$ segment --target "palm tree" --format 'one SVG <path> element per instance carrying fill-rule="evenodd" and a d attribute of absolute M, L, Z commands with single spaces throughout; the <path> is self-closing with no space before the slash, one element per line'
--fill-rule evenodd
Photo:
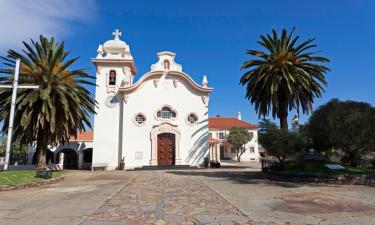
<path fill-rule="evenodd" d="M 271 110 L 273 118 L 277 117 L 280 121 L 280 128 L 288 130 L 288 125 L 287 118 L 289 110 L 296 109 L 298 114 L 301 106 L 303 113 L 311 112 L 313 102 L 315 97 L 321 97 L 324 90 L 323 86 L 327 85 L 324 74 L 330 70 L 321 64 L 330 61 L 326 58 L 315 55 L 320 52 L 309 51 L 317 46 L 311 43 L 316 39 L 310 39 L 299 44 L 296 44 L 300 36 L 294 36 L 294 29 L 289 33 L 283 28 L 280 37 L 274 28 L 272 34 L 260 35 L 261 40 L 257 43 L 264 47 L 266 51 L 248 50 L 247 54 L 251 55 L 252 59 L 245 61 L 240 69 L 249 69 L 243 75 L 239 84 L 247 86 L 246 97 L 254 106 L 259 117 L 266 117 Z"/>
<path fill-rule="evenodd" d="M 90 118 L 90 114 L 94 113 L 95 101 L 91 94 L 85 87 L 85 85 L 96 85 L 90 81 L 96 77 L 88 75 L 84 69 L 69 69 L 76 62 L 78 58 L 66 59 L 69 53 L 64 50 L 64 43 L 58 43 L 54 38 L 48 39 L 40 35 L 39 42 L 34 42 L 32 39 L 30 44 L 23 42 L 25 49 L 20 53 L 13 50 L 8 51 L 7 57 L 0 57 L 4 60 L 5 68 L 0 70 L 0 84 L 12 84 L 15 67 L 15 59 L 19 57 L 21 61 L 19 82 L 25 84 L 36 84 L 41 87 L 38 89 L 19 89 L 16 104 L 15 121 L 13 133 L 14 139 L 18 139 L 22 144 L 36 144 L 36 148 L 37 160 L 36 169 L 46 169 L 46 150 L 49 145 L 54 146 L 61 142 L 67 142 L 71 136 L 76 136 L 79 131 L 83 131 L 87 127 L 91 128 Z M 2 89 L 0 92 L 0 121 L 5 122 L 1 132 L 7 132 L 10 111 L 11 97 L 12 93 L 11 89 Z"/>

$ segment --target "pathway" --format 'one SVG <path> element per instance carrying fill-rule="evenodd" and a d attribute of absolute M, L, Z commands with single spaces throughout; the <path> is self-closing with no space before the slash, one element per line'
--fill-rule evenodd
<path fill-rule="evenodd" d="M 250 219 L 239 211 L 239 210 L 210 188 L 199 179 L 192 176 L 182 176 L 176 175 L 167 171 L 145 171 L 140 173 L 134 180 L 87 218 L 87 220 L 81 225 L 115 225 L 126 224 L 130 225 L 143 224 L 186 224 L 250 224 Z"/>

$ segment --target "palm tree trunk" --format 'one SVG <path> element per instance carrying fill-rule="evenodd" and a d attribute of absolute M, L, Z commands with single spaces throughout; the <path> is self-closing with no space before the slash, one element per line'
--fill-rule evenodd
<path fill-rule="evenodd" d="M 47 143 L 45 135 L 44 136 L 43 132 L 39 132 L 37 142 L 36 154 L 37 154 L 36 166 L 36 170 L 46 170 L 47 168 L 46 159 L 46 155 Z"/>
<path fill-rule="evenodd" d="M 279 106 L 278 110 L 277 115 L 280 121 L 280 128 L 286 130 L 288 130 L 288 123 L 287 119 L 288 115 L 288 101 L 284 91 L 279 91 L 278 94 L 278 102 Z"/>
<path fill-rule="evenodd" d="M 284 115 L 279 117 L 280 123 L 280 128 L 286 130 L 288 130 L 288 125 L 287 116 Z"/>
<path fill-rule="evenodd" d="M 284 130 L 288 131 L 288 123 L 287 119 L 288 115 L 288 111 L 287 106 L 281 106 L 279 110 L 277 115 L 279 119 L 280 123 L 280 128 Z"/>

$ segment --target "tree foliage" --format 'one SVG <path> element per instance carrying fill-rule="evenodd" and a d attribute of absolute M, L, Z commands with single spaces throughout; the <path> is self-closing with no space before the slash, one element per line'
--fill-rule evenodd
<path fill-rule="evenodd" d="M 19 140 L 15 140 L 12 142 L 11 151 L 12 149 L 10 156 L 10 163 L 12 164 L 16 162 L 25 164 L 26 162 L 27 164 L 28 152 L 28 147 L 27 145 L 23 145 Z M 0 157 L 1 157 L 5 156 L 6 148 L 7 137 L 5 136 L 0 136 Z"/>
<path fill-rule="evenodd" d="M 6 147 L 6 138 L 4 136 L 0 136 L 0 157 L 4 156 L 5 155 Z"/>
<path fill-rule="evenodd" d="M 252 133 L 249 132 L 246 128 L 242 127 L 233 127 L 229 130 L 229 134 L 227 138 L 228 141 L 236 151 L 237 156 L 237 160 L 240 161 L 242 155 L 245 151 L 244 145 L 251 141 L 253 137 Z"/>
<path fill-rule="evenodd" d="M 276 157 L 281 163 L 290 156 L 294 155 L 303 151 L 306 145 L 305 139 L 299 134 L 282 129 L 279 129 L 273 122 L 264 119 L 259 125 L 260 126 L 260 130 L 258 139 L 260 144 L 266 149 L 267 155 Z"/>
<path fill-rule="evenodd" d="M 289 33 L 283 28 L 280 36 L 274 28 L 272 34 L 260 35 L 260 39 L 259 43 L 266 51 L 250 50 L 246 51 L 252 58 L 244 62 L 241 69 L 249 70 L 243 74 L 240 83 L 242 85 L 247 85 L 246 96 L 255 107 L 259 117 L 266 117 L 271 110 L 272 116 L 280 119 L 280 128 L 288 130 L 288 125 L 287 120 L 288 112 L 295 108 L 298 112 L 301 107 L 304 114 L 311 111 L 314 98 L 321 97 L 327 82 L 324 75 L 329 69 L 321 64 L 330 61 L 326 58 L 317 56 L 318 51 L 311 51 L 317 46 L 313 43 L 315 39 L 309 39 L 297 45 L 300 36 L 294 36 L 294 29 Z"/>
<path fill-rule="evenodd" d="M 320 151 L 325 151 L 332 148 L 341 150 L 345 153 L 344 161 L 353 162 L 360 160 L 362 156 L 371 151 L 375 151 L 375 108 L 367 103 L 351 101 L 340 101 L 337 99 L 333 99 L 326 104 L 319 107 L 312 115 L 309 120 L 307 127 L 307 134 L 312 138 L 314 148 Z"/>
<path fill-rule="evenodd" d="M 46 168 L 46 150 L 48 145 L 56 145 L 61 142 L 67 142 L 70 136 L 76 136 L 78 132 L 84 130 L 86 126 L 91 128 L 90 119 L 90 114 L 94 113 L 95 101 L 92 95 L 85 87 L 85 85 L 96 85 L 90 80 L 96 78 L 87 74 L 86 70 L 82 69 L 70 69 L 72 65 L 76 62 L 78 58 L 67 59 L 69 52 L 65 51 L 64 46 L 64 42 L 58 43 L 54 38 L 48 39 L 40 35 L 39 42 L 31 41 L 31 43 L 23 42 L 25 49 L 20 53 L 13 50 L 8 51 L 7 57 L 1 57 L 4 61 L 5 68 L 0 69 L 0 84 L 12 84 L 16 57 L 21 59 L 19 82 L 23 84 L 36 84 L 41 87 L 38 89 L 19 89 L 16 104 L 15 122 L 13 133 L 14 139 L 18 139 L 22 144 L 32 144 L 36 143 L 37 161 L 37 169 L 42 169 Z M 6 132 L 8 128 L 12 89 L 0 89 L 0 122 L 5 123 L 1 132 Z"/>

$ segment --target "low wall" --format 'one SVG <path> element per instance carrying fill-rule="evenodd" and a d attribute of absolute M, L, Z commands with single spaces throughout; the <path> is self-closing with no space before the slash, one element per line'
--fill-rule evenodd
<path fill-rule="evenodd" d="M 375 186 L 375 174 L 359 174 L 351 175 L 347 174 L 345 175 L 325 176 L 314 175 L 296 174 L 275 173 L 265 172 L 267 178 L 272 180 L 283 181 L 297 182 L 316 183 L 336 184 L 339 185 L 364 185 Z"/>
<path fill-rule="evenodd" d="M 29 164 L 25 164 L 27 165 L 11 165 L 9 166 L 9 170 L 33 170 L 35 169 L 35 165 Z M 48 164 L 47 167 L 51 170 L 61 170 L 61 168 L 60 164 Z"/>
<path fill-rule="evenodd" d="M 61 176 L 54 178 L 46 180 L 39 181 L 34 183 L 27 184 L 13 185 L 1 185 L 0 188 L 0 192 L 3 191 L 8 191 L 26 189 L 33 188 L 43 186 L 60 182 L 64 180 L 64 175 L 61 175 Z"/>

